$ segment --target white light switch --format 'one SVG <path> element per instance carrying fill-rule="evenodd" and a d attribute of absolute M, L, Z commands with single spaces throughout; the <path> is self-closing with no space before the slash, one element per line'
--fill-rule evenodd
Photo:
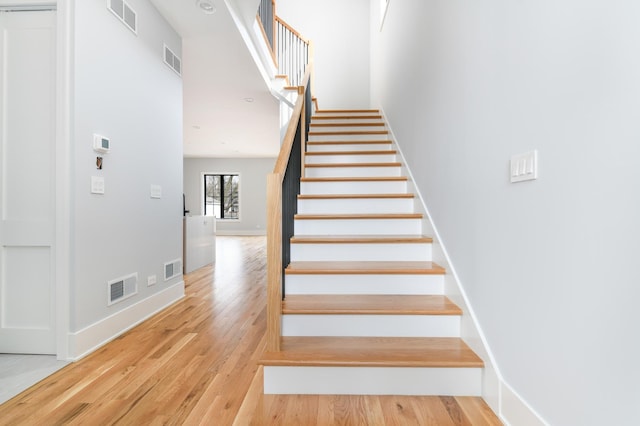
<path fill-rule="evenodd" d="M 96 194 L 104 194 L 105 192 L 105 184 L 104 177 L 98 176 L 91 176 L 91 193 Z"/>
<path fill-rule="evenodd" d="M 538 175 L 537 170 L 537 149 L 529 152 L 512 156 L 510 166 L 510 179 L 511 183 L 537 179 Z"/>
<path fill-rule="evenodd" d="M 151 185 L 150 192 L 150 196 L 151 198 L 160 199 L 162 196 L 162 187 L 159 185 Z"/>

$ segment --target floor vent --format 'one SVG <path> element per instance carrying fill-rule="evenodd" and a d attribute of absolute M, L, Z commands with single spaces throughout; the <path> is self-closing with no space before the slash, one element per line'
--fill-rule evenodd
<path fill-rule="evenodd" d="M 164 45 L 164 62 L 179 75 L 181 75 L 181 60 L 168 46 Z"/>
<path fill-rule="evenodd" d="M 164 280 L 167 281 L 178 276 L 182 275 L 182 263 L 181 259 L 177 259 L 170 262 L 164 264 Z"/>
<path fill-rule="evenodd" d="M 132 31 L 137 35 L 137 14 L 130 6 L 126 1 L 122 0 L 107 0 L 107 8 L 117 17 Z"/>
<path fill-rule="evenodd" d="M 136 294 L 137 294 L 137 289 L 138 277 L 137 273 L 135 273 L 116 279 L 112 280 L 108 282 L 108 306 L 126 299 Z"/>

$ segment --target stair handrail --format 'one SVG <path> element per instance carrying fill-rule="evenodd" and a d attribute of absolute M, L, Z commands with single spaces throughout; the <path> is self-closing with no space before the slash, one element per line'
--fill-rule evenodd
<path fill-rule="evenodd" d="M 260 0 L 256 19 L 270 52 L 274 64 L 277 69 L 277 76 L 287 77 L 286 87 L 295 88 L 302 85 L 302 80 L 309 65 L 309 61 L 313 54 L 313 47 L 310 41 L 306 39 L 297 31 L 276 14 L 276 0 Z"/>
<path fill-rule="evenodd" d="M 276 20 L 276 4 L 275 0 L 261 0 L 258 7 L 257 18 L 262 28 L 263 33 L 269 46 L 273 49 L 276 37 L 276 28 L 275 24 Z"/>
<path fill-rule="evenodd" d="M 276 32 L 275 47 L 277 62 L 278 74 L 287 76 L 290 86 L 295 87 L 302 85 L 302 81 L 309 64 L 309 59 L 312 54 L 312 46 L 309 40 L 306 39 L 291 26 L 278 16 L 275 16 Z"/>
<path fill-rule="evenodd" d="M 298 87 L 298 95 L 273 172 L 267 176 L 267 351 L 280 351 L 282 304 L 284 292 L 284 267 L 290 262 L 290 239 L 293 235 L 293 222 L 297 207 L 297 196 L 300 191 L 300 179 L 304 174 L 304 158 L 311 114 L 313 107 L 311 92 L 311 67 L 308 67 Z"/>

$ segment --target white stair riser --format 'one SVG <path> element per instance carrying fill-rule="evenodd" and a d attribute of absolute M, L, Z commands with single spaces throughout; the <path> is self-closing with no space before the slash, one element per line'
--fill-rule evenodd
<path fill-rule="evenodd" d="M 416 367 L 326 367 L 264 366 L 264 394 L 328 394 L 379 395 L 430 395 L 453 396 L 481 396 L 482 368 L 438 368 Z"/>
<path fill-rule="evenodd" d="M 318 122 L 314 122 L 315 125 L 311 125 L 309 131 L 312 132 L 363 132 L 378 131 L 382 131 L 386 130 L 385 126 L 380 126 L 379 124 L 371 122 L 370 124 L 358 121 L 353 123 L 359 125 L 342 125 L 345 123 L 336 123 L 329 126 L 317 126 Z M 327 122 L 322 124 L 328 124 Z"/>
<path fill-rule="evenodd" d="M 321 199 L 298 199 L 298 213 L 303 214 L 326 214 L 375 213 L 414 213 L 414 198 L 343 198 L 327 199 L 323 198 Z"/>
<path fill-rule="evenodd" d="M 460 317 L 455 315 L 346 315 L 284 314 L 282 318 L 282 336 L 357 336 L 380 337 L 460 337 Z"/>
<path fill-rule="evenodd" d="M 312 117 L 311 124 L 334 124 L 341 125 L 339 124 L 359 123 L 357 124 L 364 123 L 384 123 L 384 121 L 379 118 L 368 118 L 364 116 L 360 116 L 357 118 L 349 118 L 321 119 L 317 119 Z"/>
<path fill-rule="evenodd" d="M 291 245 L 291 260 L 294 261 L 430 261 L 432 255 L 431 244 L 427 243 L 377 243 L 371 244 L 349 243 L 296 243 Z"/>
<path fill-rule="evenodd" d="M 372 134 L 370 133 L 355 134 L 343 133 L 330 135 L 324 134 L 320 134 L 326 131 L 310 131 L 307 141 L 350 141 L 385 140 L 389 140 L 389 134 L 387 133 Z"/>
<path fill-rule="evenodd" d="M 337 143 L 335 144 L 320 144 L 322 145 L 311 144 L 307 145 L 307 152 L 350 151 L 376 151 L 391 150 L 394 144 L 388 143 L 355 144 L 341 143 Z"/>
<path fill-rule="evenodd" d="M 358 167 L 305 167 L 305 176 L 310 178 L 325 177 L 399 177 L 401 174 L 401 170 L 400 166 L 371 167 L 365 166 Z"/>
<path fill-rule="evenodd" d="M 351 275 L 329 274 L 325 275 L 313 274 L 285 274 L 285 295 L 296 294 L 372 294 L 376 295 L 387 294 L 391 295 L 395 294 L 402 295 L 408 294 L 423 295 L 444 295 L 444 275 L 421 275 L 401 274 L 397 275 L 373 274 Z"/>
<path fill-rule="evenodd" d="M 362 154 L 354 155 L 356 154 L 346 155 L 306 155 L 306 164 L 323 164 L 346 163 L 382 163 L 397 162 L 396 155 L 391 153 L 387 154 Z"/>
<path fill-rule="evenodd" d="M 294 231 L 295 235 L 400 235 L 419 235 L 422 231 L 422 224 L 421 219 L 333 219 L 329 220 L 325 219 L 296 219 L 294 222 Z"/>
<path fill-rule="evenodd" d="M 334 182 L 301 182 L 301 194 L 382 194 L 386 193 L 393 194 L 407 193 L 407 181 L 336 181 Z"/>

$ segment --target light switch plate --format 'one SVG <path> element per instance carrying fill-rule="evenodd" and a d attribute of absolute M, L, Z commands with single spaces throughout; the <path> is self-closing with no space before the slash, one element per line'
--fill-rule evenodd
<path fill-rule="evenodd" d="M 524 181 L 538 179 L 537 149 L 529 152 L 512 156 L 510 164 L 510 179 L 511 183 L 521 182 Z"/>
<path fill-rule="evenodd" d="M 98 176 L 91 176 L 91 193 L 94 194 L 104 194 L 105 192 L 105 184 L 104 177 Z"/>
<path fill-rule="evenodd" d="M 150 197 L 156 199 L 160 199 L 162 196 L 162 187 L 159 185 L 151 185 L 150 190 Z"/>

